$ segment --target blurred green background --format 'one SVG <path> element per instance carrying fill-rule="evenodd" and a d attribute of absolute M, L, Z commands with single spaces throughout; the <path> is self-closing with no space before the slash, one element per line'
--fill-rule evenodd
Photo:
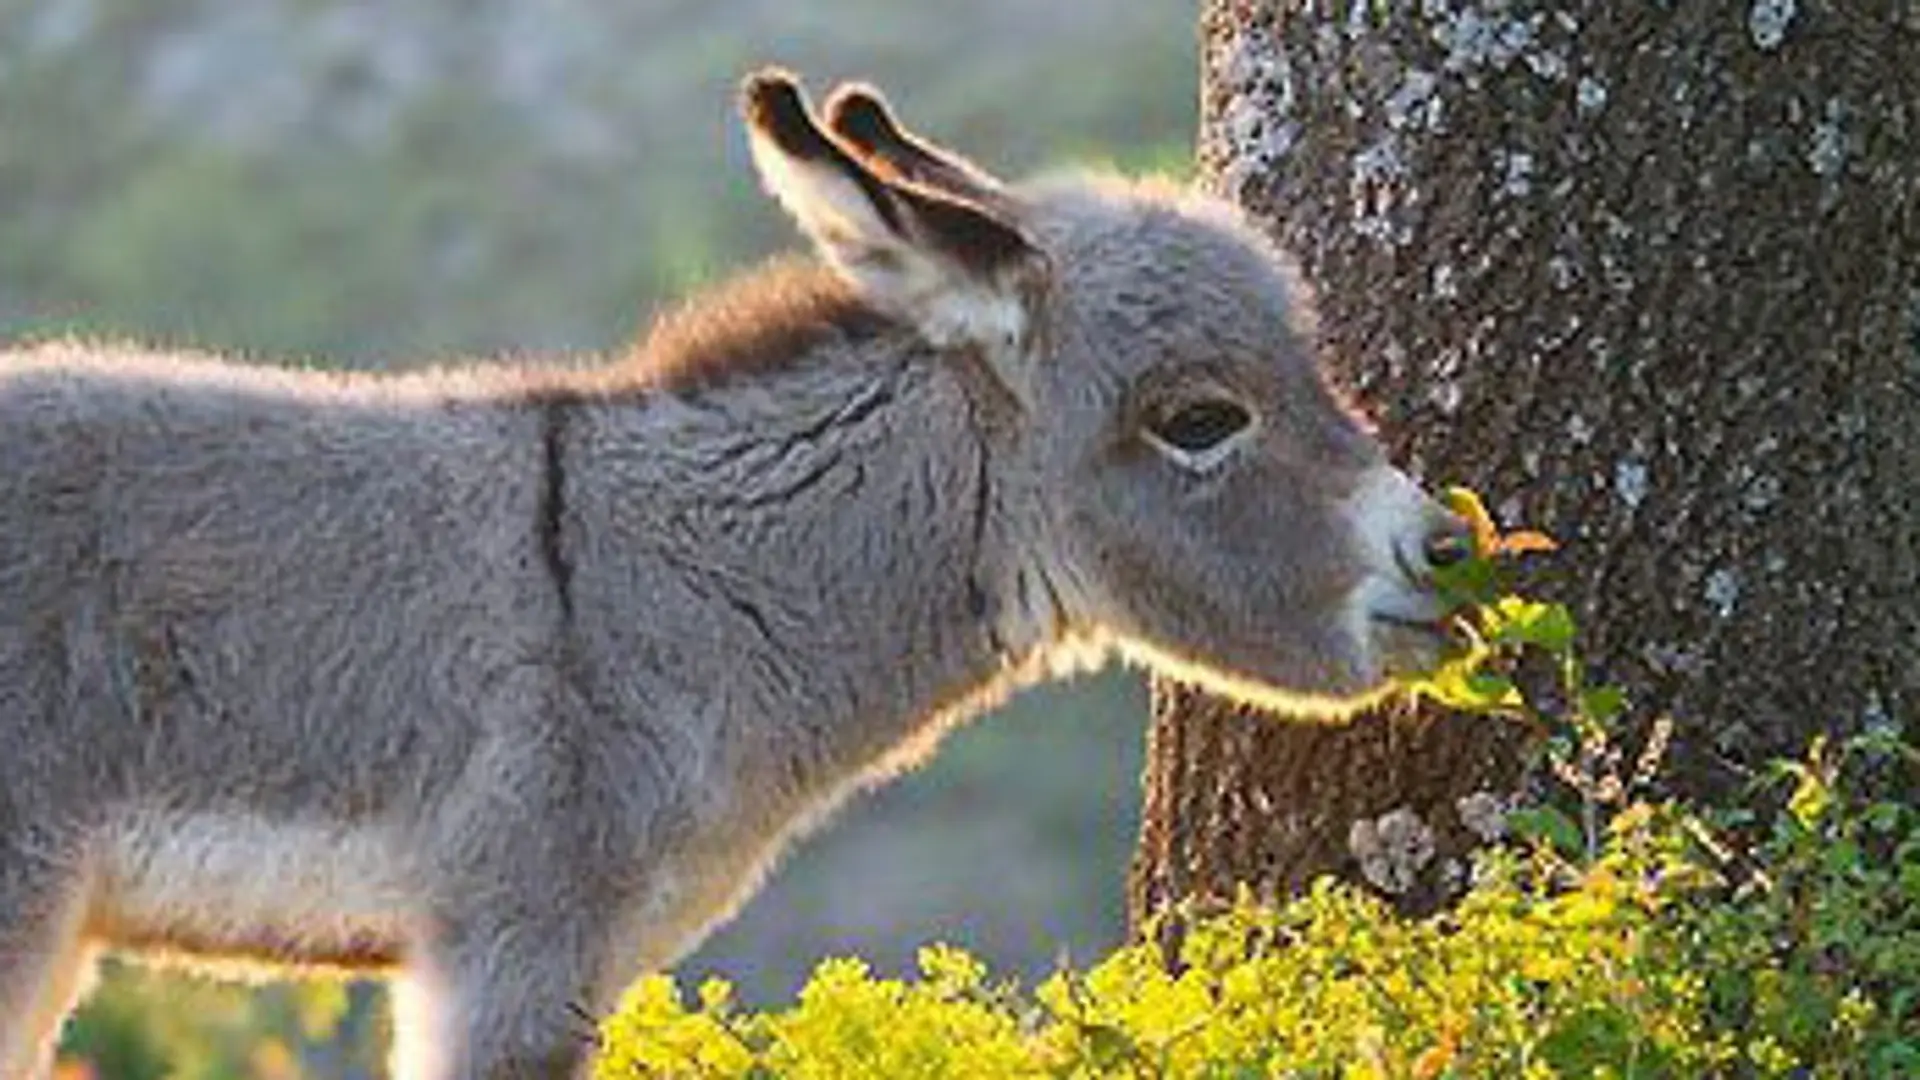
<path fill-rule="evenodd" d="M 846 76 L 877 81 L 912 124 L 1008 175 L 1073 161 L 1113 164 L 1131 171 L 1186 169 L 1195 117 L 1194 11 L 1186 4 L 1099 0 L 935 2 L 476 0 L 0 0 L 0 340 L 74 331 L 206 347 L 250 357 L 373 367 L 615 349 L 641 332 L 655 309 L 703 282 L 795 241 L 784 219 L 756 189 L 731 109 L 738 76 L 769 60 L 804 71 L 817 91 Z M 862 799 L 793 854 L 753 905 L 678 969 L 687 979 L 723 974 L 752 1002 L 780 1001 L 821 955 L 860 953 L 885 972 L 907 968 L 920 942 L 959 942 L 1010 973 L 1043 974 L 1063 955 L 1091 956 L 1119 939 L 1123 872 L 1133 839 L 1144 706 L 1138 679 L 1116 673 L 1028 695 L 955 737 L 930 769 Z M 377 1075 L 386 1020 L 376 987 L 318 982 L 251 988 L 111 966 L 94 1000 L 68 1030 L 67 1072 L 113 1079 Z"/>

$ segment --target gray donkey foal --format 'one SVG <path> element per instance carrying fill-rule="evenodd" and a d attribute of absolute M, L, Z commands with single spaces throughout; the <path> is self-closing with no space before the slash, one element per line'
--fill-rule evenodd
<path fill-rule="evenodd" d="M 379 378 L 264 369 L 119 345 L 62 341 L 0 355 L 0 1076 L 34 1074 L 102 947 L 229 965 L 394 973 L 398 1072 L 411 1078 L 575 1076 L 587 1068 L 578 1010 L 598 1016 L 636 973 L 670 964 L 754 889 L 783 843 L 853 790 L 922 759 L 953 720 L 1005 688 L 1118 652 L 1250 701 L 1313 714 L 1349 709 L 1434 656 L 1442 613 L 1426 571 L 1456 551 L 1457 523 L 1392 467 L 1315 369 L 1305 301 L 1286 264 L 1224 205 L 1162 185 L 1080 177 L 1010 187 L 902 131 L 872 90 L 842 88 L 819 125 L 792 79 L 772 72 L 748 80 L 743 99 L 755 165 L 825 261 L 775 264 L 665 319 L 633 358 L 577 373 L 482 368 Z"/>

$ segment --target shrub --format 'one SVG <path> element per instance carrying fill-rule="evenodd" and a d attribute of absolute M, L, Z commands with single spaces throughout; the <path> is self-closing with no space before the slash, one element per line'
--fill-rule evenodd
<path fill-rule="evenodd" d="M 1735 857 L 1702 817 L 1670 804 L 1632 803 L 1607 821 L 1597 858 L 1571 858 L 1548 840 L 1483 854 L 1467 897 L 1448 913 L 1404 920 L 1363 890 L 1327 879 L 1277 910 L 1246 903 L 1193 923 L 1171 971 L 1155 945 L 1126 946 L 1084 972 L 1060 971 L 1027 994 L 991 980 L 977 961 L 941 945 L 922 950 L 917 980 L 876 979 L 858 960 L 826 960 L 792 1007 L 756 1014 L 735 1009 L 725 983 L 708 982 L 686 1003 L 667 976 L 643 980 L 605 1027 L 601 1077 L 1054 1077 L 1903 1076 L 1920 1075 L 1920 811 L 1901 803 L 1853 797 L 1840 783 L 1845 770 L 1913 760 L 1911 747 L 1869 740 L 1832 755 L 1822 746 L 1781 772 L 1795 784 L 1791 799 L 1749 854 Z"/>

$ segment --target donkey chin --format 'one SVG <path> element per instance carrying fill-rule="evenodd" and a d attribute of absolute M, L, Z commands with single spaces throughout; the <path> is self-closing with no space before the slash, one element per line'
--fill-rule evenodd
<path fill-rule="evenodd" d="M 1439 623 L 1444 613 L 1437 602 L 1392 583 L 1369 578 L 1348 595 L 1344 632 L 1321 648 L 1286 656 L 1279 672 L 1249 655 L 1245 664 L 1224 661 L 1217 652 L 1203 657 L 1136 638 L 1120 638 L 1113 643 L 1118 654 L 1131 663 L 1257 709 L 1288 718 L 1337 722 L 1378 705 L 1395 694 L 1400 680 L 1432 670 L 1444 653 L 1448 641 Z M 1433 614 L 1426 622 L 1398 615 L 1382 617 L 1380 611 L 1432 610 Z"/>

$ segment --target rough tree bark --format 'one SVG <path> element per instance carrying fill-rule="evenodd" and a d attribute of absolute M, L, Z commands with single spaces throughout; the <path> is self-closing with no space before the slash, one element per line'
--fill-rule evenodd
<path fill-rule="evenodd" d="M 1743 5 L 1473 0 L 1332 4 L 1300 0 L 1209 0 L 1203 16 L 1202 172 L 1212 186 L 1250 208 L 1301 261 L 1316 286 L 1329 356 L 1381 424 L 1398 458 L 1431 481 L 1465 482 L 1488 494 L 1498 517 L 1546 529 L 1564 542 L 1546 591 L 1574 606 L 1588 653 L 1634 697 L 1636 719 L 1669 714 L 1677 725 L 1668 774 L 1685 793 L 1724 795 L 1766 757 L 1797 752 L 1812 731 L 1920 724 L 1920 3 L 1768 0 Z M 1472 812 L 1519 784 L 1511 731 L 1442 717 L 1375 716 L 1344 730 L 1280 725 L 1174 685 L 1156 687 L 1143 830 L 1129 891 L 1135 921 L 1178 896 L 1227 894 L 1234 881 L 1283 895 L 1323 871 L 1363 876 L 1417 910 L 1447 897 L 1473 839 Z"/>

